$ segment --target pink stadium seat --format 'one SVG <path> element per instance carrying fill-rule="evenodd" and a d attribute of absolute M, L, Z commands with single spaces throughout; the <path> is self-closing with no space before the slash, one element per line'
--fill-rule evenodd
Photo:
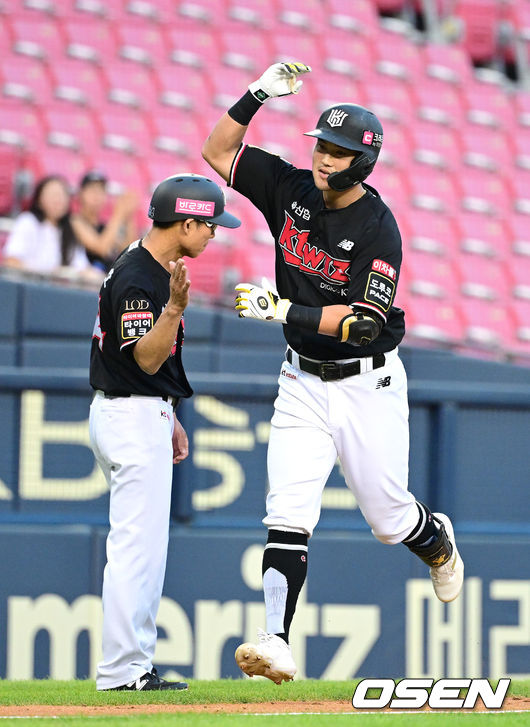
<path fill-rule="evenodd" d="M 514 204 L 516 212 L 522 212 L 526 214 L 530 214 L 530 170 L 514 168 L 509 174 L 509 178 L 514 192 Z"/>
<path fill-rule="evenodd" d="M 458 235 L 451 217 L 441 213 L 419 208 L 411 207 L 407 214 L 406 221 L 408 237 L 404 239 L 404 249 L 411 249 L 421 252 L 442 256 L 453 256 L 458 250 Z M 405 251 L 405 263 L 407 253 Z"/>
<path fill-rule="evenodd" d="M 220 27 L 226 17 L 225 0 L 216 0 L 214 3 L 209 0 L 185 0 L 178 3 L 178 17 L 182 19 L 188 19 L 201 22 L 212 27 Z M 179 20 L 175 22 L 180 25 Z"/>
<path fill-rule="evenodd" d="M 82 154 L 71 149 L 48 145 L 40 148 L 38 156 L 39 171 L 42 176 L 50 174 L 55 174 L 59 173 L 65 176 L 72 188 L 76 189 L 83 175 L 89 167 L 88 158 Z"/>
<path fill-rule="evenodd" d="M 186 263 L 192 283 L 191 295 L 197 300 L 198 294 L 202 294 L 208 297 L 221 297 L 224 292 L 224 281 L 226 273 L 226 249 L 218 242 L 214 239 L 209 242 L 208 247 L 204 254 L 195 259 L 187 258 Z"/>
<path fill-rule="evenodd" d="M 148 184 L 151 190 L 162 180 L 177 173 L 184 173 L 196 171 L 190 167 L 190 161 L 187 157 L 174 153 L 158 151 L 152 151 L 144 158 L 144 166 L 146 170 Z"/>
<path fill-rule="evenodd" d="M 199 68 L 214 67 L 219 63 L 220 51 L 217 33 L 202 24 L 190 20 L 185 22 L 183 26 L 179 23 L 179 27 L 170 27 L 166 29 L 167 34 L 169 54 L 172 61 L 187 66 L 191 65 Z"/>
<path fill-rule="evenodd" d="M 133 21 L 116 23 L 116 31 L 118 43 L 118 55 L 125 59 L 152 65 L 157 65 L 170 59 L 165 37 L 161 29 L 156 24 Z"/>
<path fill-rule="evenodd" d="M 190 114 L 180 109 L 168 109 L 162 107 L 151 117 L 154 130 L 153 147 L 161 151 L 170 152 L 190 158 L 200 155 L 200 149 L 209 131 L 204 128 L 199 119 L 195 118 Z"/>
<path fill-rule="evenodd" d="M 402 266 L 408 282 L 407 290 L 410 295 L 432 297 L 440 299 L 447 299 L 454 300 L 458 295 L 459 288 L 456 270 L 448 258 L 417 251 L 413 249 L 409 249 L 404 257 Z"/>
<path fill-rule="evenodd" d="M 105 101 L 108 93 L 105 80 L 98 66 L 94 64 L 81 59 L 65 57 L 59 63 L 55 63 L 49 68 L 53 79 L 53 93 L 55 98 L 73 102 L 95 108 L 99 108 Z"/>
<path fill-rule="evenodd" d="M 518 255 L 523 255 L 530 256 L 530 227 L 528 215 L 513 213 L 508 218 L 508 225 L 510 232 L 510 239 L 512 247 L 512 252 Z"/>
<path fill-rule="evenodd" d="M 52 82 L 46 64 L 37 58 L 18 56 L 13 54 L 1 59 L 0 66 L 0 75 L 2 86 L 2 96 L 23 99 L 36 104 L 47 104 L 53 99 Z"/>
<path fill-rule="evenodd" d="M 453 12 L 464 23 L 464 29 L 462 42 L 464 47 L 472 60 L 478 63 L 487 63 L 492 61 L 496 55 L 497 45 L 498 24 L 500 19 L 499 4 L 496 0 L 457 0 Z"/>
<path fill-rule="evenodd" d="M 379 12 L 383 14 L 392 14 L 401 12 L 407 4 L 407 0 L 375 0 L 375 4 Z"/>
<path fill-rule="evenodd" d="M 482 169 L 466 165 L 462 170 L 457 182 L 461 189 L 461 209 L 481 213 L 507 216 L 512 209 L 513 205 L 512 195 L 506 183 L 499 174 Z"/>
<path fill-rule="evenodd" d="M 515 149 L 515 163 L 525 169 L 530 169 L 530 126 L 525 126 L 519 125 L 515 127 L 514 126 L 512 138 Z"/>
<path fill-rule="evenodd" d="M 309 52 L 304 54 L 299 53 L 298 58 L 312 66 L 323 66 L 326 70 L 340 73 L 359 81 L 365 81 L 372 77 L 375 61 L 375 55 L 372 48 L 373 43 L 364 36 L 345 31 L 335 30 L 323 35 L 322 42 L 323 61 L 317 64 L 306 59 L 311 52 L 314 58 L 315 50 Z M 311 42 L 311 38 L 306 36 L 305 40 L 298 41 L 301 48 Z"/>
<path fill-rule="evenodd" d="M 231 67 L 219 66 L 215 66 L 211 65 L 208 70 L 208 78 L 212 85 L 213 89 L 213 94 L 212 99 L 214 104 L 221 107 L 225 110 L 238 100 L 245 92 L 249 84 L 255 79 L 255 75 L 248 71 Z"/>
<path fill-rule="evenodd" d="M 467 117 L 472 123 L 495 127 L 500 127 L 506 130 L 511 130 L 516 122 L 515 109 L 512 94 L 502 87 L 489 83 L 475 81 L 466 85 L 464 97 L 467 109 Z"/>
<path fill-rule="evenodd" d="M 401 170 L 394 169 L 385 165 L 376 165 L 374 172 L 367 178 L 367 183 L 376 188 L 385 203 L 389 205 L 396 217 L 397 217 L 400 211 L 408 208 L 410 193 L 407 174 Z"/>
<path fill-rule="evenodd" d="M 145 2 L 142 0 L 137 1 L 133 0 L 126 1 L 125 4 L 126 19 L 150 20 L 158 23 L 162 26 L 179 23 L 182 21 L 178 14 L 178 4 L 173 0 L 156 0 L 156 2 Z"/>
<path fill-rule="evenodd" d="M 138 64 L 122 60 L 114 60 L 105 67 L 104 71 L 109 90 L 108 100 L 118 104 L 122 104 L 148 110 L 157 104 L 158 90 L 155 73 L 149 69 Z"/>
<path fill-rule="evenodd" d="M 372 38 L 379 30 L 379 19 L 375 8 L 371 0 L 357 0 L 353 3 L 349 0 L 327 0 L 326 4 L 328 20 L 331 26 L 360 33 Z"/>
<path fill-rule="evenodd" d="M 295 28 L 287 26 L 279 26 L 279 29 L 272 33 L 270 39 L 271 47 L 273 55 L 271 59 L 271 63 L 285 60 L 287 48 L 289 59 L 297 60 L 316 68 L 323 64 L 322 58 L 323 52 L 321 43 L 316 41 L 313 36 Z"/>
<path fill-rule="evenodd" d="M 21 165 L 20 152 L 16 147 L 3 145 L 0 144 L 0 215 L 6 216 L 10 215 L 15 201 L 14 190 L 14 185 L 17 173 Z"/>
<path fill-rule="evenodd" d="M 468 124 L 462 128 L 459 135 L 463 154 L 463 160 L 466 164 L 494 171 L 508 169 L 512 166 L 514 157 L 514 150 L 509 134 L 505 134 L 502 129 L 497 129 L 486 126 Z"/>
<path fill-rule="evenodd" d="M 480 348 L 497 350 L 505 348 L 512 339 L 514 325 L 506 307 L 501 302 L 475 298 L 462 298 L 457 305 L 464 324 L 465 338 L 466 345 Z"/>
<path fill-rule="evenodd" d="M 530 301 L 530 258 L 523 256 L 513 256 L 508 258 L 505 264 L 506 271 L 510 278 L 511 284 L 511 294 L 514 298 L 528 300 Z"/>
<path fill-rule="evenodd" d="M 424 345 L 428 344 L 445 345 L 453 346 L 462 344 L 464 339 L 464 331 L 462 322 L 456 305 L 449 300 L 444 301 L 423 296 L 408 296 L 406 307 L 408 340 Z"/>
<path fill-rule="evenodd" d="M 47 130 L 41 116 L 33 106 L 17 99 L 7 99 L 2 101 L 0 112 L 0 142 L 8 145 L 19 146 L 33 153 L 45 144 Z"/>
<path fill-rule="evenodd" d="M 11 29 L 13 37 L 13 50 L 21 54 L 48 60 L 52 62 L 61 57 L 63 52 L 64 40 L 59 27 L 52 19 L 40 14 L 33 18 L 25 14 L 21 16 L 17 15 L 11 19 Z"/>
<path fill-rule="evenodd" d="M 454 171 L 459 168 L 461 160 L 461 147 L 458 134 L 450 128 L 427 121 L 420 121 L 415 122 L 410 128 L 410 134 L 413 158 L 419 162 L 443 169 Z"/>
<path fill-rule="evenodd" d="M 519 89 L 515 91 L 513 99 L 516 119 L 519 124 L 526 127 L 530 127 L 530 91 Z"/>
<path fill-rule="evenodd" d="M 270 30 L 275 26 L 276 20 L 276 11 L 275 4 L 267 0 L 227 0 L 227 16 L 230 20 L 238 22 L 254 28 L 258 28 L 264 30 Z"/>
<path fill-rule="evenodd" d="M 277 0 L 278 13 L 277 18 L 280 22 L 314 32 L 319 33 L 326 24 L 326 14 L 322 3 L 317 0 Z M 309 63 L 303 57 L 297 59 Z"/>
<path fill-rule="evenodd" d="M 106 67 L 117 57 L 117 42 L 114 31 L 114 25 L 101 18 L 89 16 L 81 19 L 73 19 L 67 18 L 61 23 L 66 40 L 66 52 L 72 56 L 100 63 Z"/>
<path fill-rule="evenodd" d="M 192 109 L 197 113 L 202 113 L 205 103 L 212 98 L 212 90 L 208 78 L 208 74 L 194 67 L 189 66 L 184 69 L 175 63 L 168 63 L 157 67 L 156 73 L 160 89 L 159 100 L 163 105 L 175 106 L 186 109 Z"/>
<path fill-rule="evenodd" d="M 272 153 L 276 153 L 298 166 L 306 166 L 310 165 L 311 156 L 314 144 L 313 140 L 303 135 L 299 122 L 267 111 L 263 109 L 261 113 L 255 117 L 253 124 L 258 136 L 258 144 Z"/>
<path fill-rule="evenodd" d="M 151 142 L 153 134 L 149 120 L 149 116 L 143 114 L 136 109 L 125 107 L 118 107 L 110 109 L 107 107 L 98 114 L 99 123 L 102 131 L 101 142 L 103 146 L 116 149 L 130 154 L 142 156 L 148 155 L 151 149 Z"/>
<path fill-rule="evenodd" d="M 465 121 L 465 90 L 461 90 L 458 85 L 436 78 L 428 77 L 414 85 L 413 90 L 418 116 L 423 119 L 448 125 L 456 129 L 460 129 Z"/>
<path fill-rule="evenodd" d="M 89 154 L 97 153 L 100 145 L 100 128 L 92 111 L 71 105 L 66 105 L 59 102 L 44 108 L 42 113 L 49 131 L 47 142 L 53 146 L 60 146 L 74 150 L 79 149 L 82 153 Z"/>
<path fill-rule="evenodd" d="M 140 193 L 151 192 L 147 187 L 145 170 L 142 164 L 137 158 L 118 151 L 114 149 L 101 148 L 98 152 L 96 157 L 89 158 L 90 167 L 98 169 L 105 173 L 109 181 L 109 190 L 113 193 L 120 190 L 127 189 L 132 189 L 136 190 Z"/>
<path fill-rule="evenodd" d="M 220 31 L 219 38 L 221 49 L 221 61 L 226 65 L 247 69 L 259 76 L 271 64 L 272 52 L 265 34 L 255 30 L 249 33 L 248 27 L 243 25 L 236 31 Z"/>
<path fill-rule="evenodd" d="M 515 328 L 515 335 L 514 348 L 530 355 L 530 300 L 518 299 L 510 301 L 508 308 L 509 314 L 514 322 Z"/>
<path fill-rule="evenodd" d="M 378 164 L 384 164 L 400 168 L 404 166 L 406 160 L 411 152 L 412 145 L 411 136 L 402 125 L 389 121 L 386 124 L 383 120 L 383 144 L 378 159 Z M 377 113 L 373 105 L 369 105 L 369 108 Z"/>
<path fill-rule="evenodd" d="M 409 85 L 397 83 L 388 76 L 374 73 L 362 83 L 363 92 L 365 100 L 364 104 L 378 116 L 384 125 L 385 143 L 388 130 L 393 123 L 397 122 L 405 127 L 411 126 L 414 120 L 415 105 Z"/>
<path fill-rule="evenodd" d="M 448 82 L 461 85 L 464 87 L 473 80 L 472 69 L 468 54 L 462 46 L 458 45 L 452 45 L 430 43 L 424 46 L 423 54 L 426 73 L 430 76 Z"/>
<path fill-rule="evenodd" d="M 375 67 L 378 72 L 388 75 L 392 78 L 412 82 L 418 82 L 424 76 L 424 68 L 422 56 L 418 46 L 405 36 L 395 32 L 382 30 L 373 40 L 376 60 Z"/>
<path fill-rule="evenodd" d="M 462 211 L 457 214 L 456 221 L 458 231 L 459 247 L 462 251 L 495 258 L 504 258 L 510 254 L 510 237 L 502 218 Z"/>
<path fill-rule="evenodd" d="M 415 206 L 430 210 L 443 211 L 451 214 L 458 209 L 460 198 L 454 174 L 425 164 L 414 162 L 407 167 L 407 177 L 411 190 L 410 202 Z"/>
<path fill-rule="evenodd" d="M 354 103 L 362 105 L 367 105 L 364 93 L 364 88 L 362 84 L 355 81 L 348 76 L 330 73 L 312 73 L 305 83 L 299 97 L 305 94 L 306 89 L 312 88 L 317 99 L 318 109 L 323 110 L 338 103 Z M 308 118 L 309 126 L 312 124 Z"/>
<path fill-rule="evenodd" d="M 455 260 L 460 282 L 460 290 L 463 296 L 504 302 L 509 297 L 510 289 L 510 280 L 502 264 L 495 260 L 484 256 L 461 252 Z"/>

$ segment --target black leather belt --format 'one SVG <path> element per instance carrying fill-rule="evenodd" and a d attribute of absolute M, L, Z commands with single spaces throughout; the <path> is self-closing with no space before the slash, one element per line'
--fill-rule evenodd
<path fill-rule="evenodd" d="M 361 373 L 361 365 L 360 361 L 356 361 L 342 364 L 334 361 L 325 361 L 317 362 L 298 355 L 299 360 L 298 365 L 302 371 L 318 376 L 321 380 L 327 382 L 340 380 Z M 377 369 L 385 366 L 385 355 L 382 353 L 376 353 L 372 358 L 373 364 L 372 369 Z M 293 358 L 291 349 L 287 349 L 286 358 L 289 363 L 293 363 Z"/>
<path fill-rule="evenodd" d="M 147 398 L 157 398 L 161 399 L 166 402 L 170 402 L 174 410 L 176 409 L 179 403 L 180 399 L 176 397 L 169 395 L 134 395 L 130 393 L 112 393 L 102 392 L 105 398 L 109 399 L 124 398 L 129 398 L 132 396 L 144 396 Z"/>

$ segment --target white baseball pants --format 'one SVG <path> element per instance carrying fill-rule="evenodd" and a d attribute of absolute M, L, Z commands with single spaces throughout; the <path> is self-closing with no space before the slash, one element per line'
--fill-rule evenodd
<path fill-rule="evenodd" d="M 105 475 L 110 489 L 110 530 L 107 540 L 107 564 L 104 571 L 103 590 L 103 658 L 98 667 L 96 683 L 99 690 L 120 686 L 135 680 L 151 670 L 157 635 L 155 622 L 161 598 L 167 555 L 172 474 L 172 451 L 173 414 L 172 405 L 156 397 L 138 397 L 107 399 L 98 391 L 91 405 L 89 422 L 91 443 L 95 456 Z"/>
<path fill-rule="evenodd" d="M 272 419 L 268 453 L 269 492 L 267 498 L 267 515 L 262 522 L 269 528 L 294 529 L 311 535 L 320 517 L 322 491 L 338 456 L 343 469 L 346 481 L 375 537 L 384 543 L 393 544 L 401 542 L 417 524 L 418 512 L 413 495 L 408 490 L 408 464 L 409 442 L 407 386 L 406 373 L 396 350 L 385 354 L 386 362 L 383 367 L 333 382 L 324 382 L 317 376 L 306 373 L 284 360 L 279 378 L 279 390 Z"/>

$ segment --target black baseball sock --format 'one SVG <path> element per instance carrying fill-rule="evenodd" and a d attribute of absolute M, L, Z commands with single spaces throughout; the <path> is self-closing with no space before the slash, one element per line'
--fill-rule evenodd
<path fill-rule="evenodd" d="M 278 635 L 288 643 L 289 631 L 296 607 L 297 600 L 307 574 L 307 535 L 296 532 L 288 532 L 271 529 L 268 534 L 268 538 L 263 557 L 262 571 L 267 620 L 267 631 Z"/>
<path fill-rule="evenodd" d="M 422 503 L 416 502 L 419 513 L 419 519 L 417 524 L 405 540 L 402 541 L 409 549 L 431 567 L 437 567 L 447 562 L 452 554 L 453 547 L 447 536 L 445 529 L 442 523 L 434 517 L 429 508 Z"/>

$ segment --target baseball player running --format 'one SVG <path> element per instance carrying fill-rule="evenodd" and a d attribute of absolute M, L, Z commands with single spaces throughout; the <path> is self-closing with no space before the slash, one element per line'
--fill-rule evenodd
<path fill-rule="evenodd" d="M 180 399 L 193 395 L 180 359 L 184 332 L 182 314 L 187 305 L 190 283 L 182 257 L 194 258 L 203 252 L 218 226 L 239 227 L 240 221 L 224 210 L 224 194 L 219 186 L 202 175 L 182 174 L 163 180 L 154 191 L 148 213 L 154 224 L 144 238 L 131 243 L 116 261 L 102 284 L 91 349 L 90 384 L 96 390 L 89 415 L 91 446 L 110 487 L 110 530 L 107 541 L 107 560 L 103 582 L 103 658 L 97 670 L 97 690 L 176 690 L 188 688 L 185 682 L 166 682 L 158 676 L 152 662 L 156 641 L 156 620 L 166 567 L 173 462 L 179 464 L 188 454 L 188 439 L 174 412 Z"/>
<path fill-rule="evenodd" d="M 383 141 L 383 128 L 375 115 L 364 107 L 342 102 L 322 112 L 315 129 L 306 134 L 316 138 L 311 170 L 299 170 L 281 158 L 243 142 L 251 118 L 269 98 L 300 92 L 303 75 L 312 69 L 301 63 L 277 63 L 268 68 L 241 99 L 221 117 L 203 146 L 203 157 L 236 190 L 243 194 L 262 212 L 275 239 L 277 290 L 246 283 L 237 286 L 236 306 L 240 316 L 282 323 L 288 346 L 280 374 L 268 450 L 269 490 L 264 521 L 269 531 L 262 566 L 267 632 L 259 631 L 257 644 L 244 643 L 236 651 L 236 662 L 247 675 L 264 675 L 276 683 L 293 679 L 297 669 L 289 645 L 289 631 L 300 590 L 306 578 L 308 541 L 319 519 L 322 491 L 338 456 L 347 482 L 375 538 L 386 544 L 403 543 L 429 566 L 435 593 L 444 602 L 455 600 L 462 587 L 464 566 L 455 544 L 452 524 L 446 515 L 432 512 L 408 491 L 409 430 L 406 374 L 396 349 L 404 334 L 404 313 L 393 304 L 402 256 L 400 233 L 392 214 L 375 189 L 363 182 L 373 170 Z"/>

